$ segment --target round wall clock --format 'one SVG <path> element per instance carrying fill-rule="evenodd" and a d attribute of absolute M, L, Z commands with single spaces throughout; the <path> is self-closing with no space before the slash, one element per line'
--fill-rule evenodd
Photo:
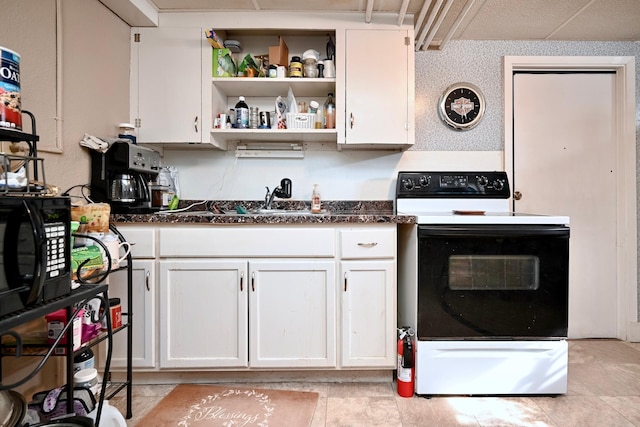
<path fill-rule="evenodd" d="M 467 130 L 471 129 L 477 125 L 483 117 L 485 109 L 485 100 L 481 91 L 473 84 L 464 82 L 451 85 L 444 92 L 440 99 L 439 106 L 439 115 L 443 122 L 450 127 L 456 130 Z"/>

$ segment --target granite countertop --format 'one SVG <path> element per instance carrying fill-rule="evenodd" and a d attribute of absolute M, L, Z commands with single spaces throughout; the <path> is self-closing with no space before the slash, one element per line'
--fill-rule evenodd
<path fill-rule="evenodd" d="M 180 203 L 176 213 L 141 213 L 111 214 L 111 221 L 118 223 L 177 224 L 299 224 L 331 224 L 348 223 L 369 224 L 384 223 L 407 224 L 415 223 L 415 216 L 409 215 L 395 215 L 393 207 L 393 201 L 342 201 L 322 202 L 322 213 L 314 214 L 309 212 L 310 204 L 302 201 L 280 201 L 274 202 L 272 207 L 277 212 L 257 213 L 264 206 L 264 201 L 195 201 L 185 200 Z M 239 205 L 248 213 L 237 213 Z"/>

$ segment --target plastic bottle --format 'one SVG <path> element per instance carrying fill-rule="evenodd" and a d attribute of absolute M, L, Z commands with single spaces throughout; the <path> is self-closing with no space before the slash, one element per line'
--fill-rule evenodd
<path fill-rule="evenodd" d="M 335 104 L 333 96 L 333 93 L 329 93 L 326 101 L 325 101 L 323 110 L 324 116 L 324 128 L 329 129 L 335 129 Z"/>
<path fill-rule="evenodd" d="M 317 184 L 314 184 L 311 201 L 311 212 L 314 213 L 320 213 L 321 211 L 321 199 Z"/>
<path fill-rule="evenodd" d="M 238 103 L 235 105 L 236 121 L 236 127 L 245 129 L 249 127 L 249 108 L 245 101 L 245 97 L 240 95 Z"/>

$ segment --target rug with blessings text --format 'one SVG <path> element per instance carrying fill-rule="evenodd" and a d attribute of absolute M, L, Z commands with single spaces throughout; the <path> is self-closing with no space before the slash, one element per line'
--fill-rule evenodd
<path fill-rule="evenodd" d="M 179 384 L 153 408 L 136 426 L 143 427 L 173 426 L 184 427 L 194 426 L 199 427 L 219 426 L 226 427 L 278 427 L 282 426 L 305 427 L 310 425 L 318 399 L 319 393 L 278 390 L 193 384 Z"/>

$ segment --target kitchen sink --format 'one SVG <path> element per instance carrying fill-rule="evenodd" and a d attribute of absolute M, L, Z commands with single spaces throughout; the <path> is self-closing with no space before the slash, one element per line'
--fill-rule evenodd
<path fill-rule="evenodd" d="M 160 212 L 156 214 L 159 215 L 170 215 L 185 216 L 189 217 L 190 216 L 201 216 L 206 217 L 216 215 L 212 212 L 208 211 L 184 211 L 182 212 Z"/>
<path fill-rule="evenodd" d="M 249 211 L 250 214 L 274 215 L 309 215 L 312 213 L 307 209 L 296 209 L 292 210 L 282 209 L 270 209 L 260 208 L 262 209 L 257 209 Z"/>

